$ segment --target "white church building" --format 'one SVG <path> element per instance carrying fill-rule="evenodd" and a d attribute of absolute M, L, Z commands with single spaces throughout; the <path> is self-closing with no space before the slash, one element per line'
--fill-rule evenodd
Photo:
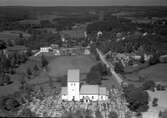
<path fill-rule="evenodd" d="M 73 101 L 71 100 L 78 101 L 82 100 L 86 102 L 93 101 L 103 101 L 108 99 L 109 92 L 107 91 L 106 87 L 101 87 L 98 85 L 90 85 L 84 84 L 86 85 L 80 85 L 80 70 L 78 69 L 71 69 L 73 70 L 68 70 L 67 75 L 67 87 L 62 87 L 61 90 L 61 96 L 62 100 L 69 101 Z"/>

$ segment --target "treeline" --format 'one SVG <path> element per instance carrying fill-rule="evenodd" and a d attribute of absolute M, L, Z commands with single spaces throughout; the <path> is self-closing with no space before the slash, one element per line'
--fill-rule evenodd
<path fill-rule="evenodd" d="M 99 21 L 92 23 L 87 26 L 87 32 L 89 33 L 96 32 L 100 30 L 101 31 L 109 32 L 110 31 L 120 32 L 123 31 L 127 32 L 128 31 L 132 31 L 137 28 L 135 26 L 133 23 L 132 24 L 130 20 L 122 19 L 124 18 L 118 18 L 113 16 L 109 16 L 109 15 L 103 18 L 105 19 L 103 21 Z"/>
<path fill-rule="evenodd" d="M 166 38 L 161 36 L 155 35 L 149 35 L 144 37 L 142 36 L 137 37 L 132 35 L 132 36 L 126 38 L 125 40 L 117 41 L 116 38 L 112 39 L 113 40 L 101 41 L 97 42 L 97 45 L 95 45 L 105 53 L 109 51 L 110 49 L 112 52 L 125 53 L 129 53 L 138 51 L 139 52 L 144 53 L 153 54 L 157 52 L 161 54 L 164 54 L 166 52 L 167 48 L 165 45 L 167 44 L 167 42 Z"/>
<path fill-rule="evenodd" d="M 0 15 L 1 13 L 0 18 L 0 30 L 6 30 L 15 29 L 19 26 L 16 25 L 19 25 L 15 23 L 20 20 L 28 19 L 32 18 L 32 15 L 30 10 L 26 8 L 22 7 L 0 7 Z"/>
<path fill-rule="evenodd" d="M 25 44 L 25 46 L 30 48 L 31 49 L 39 49 L 40 47 L 49 46 L 52 44 L 58 44 L 60 47 L 62 44 L 62 43 L 60 35 L 58 33 L 54 34 L 50 33 L 46 33 L 38 34 L 34 32 L 29 40 L 20 40 L 20 42 L 18 43 Z"/>
<path fill-rule="evenodd" d="M 77 23 L 79 23 L 84 24 L 84 23 L 93 21 L 97 19 L 97 16 L 92 16 L 88 15 L 84 16 L 76 15 L 78 16 L 70 16 L 62 18 L 59 18 L 53 19 L 53 21 L 55 24 L 56 29 L 59 31 L 68 29 L 69 31 L 72 27 L 73 26 Z"/>

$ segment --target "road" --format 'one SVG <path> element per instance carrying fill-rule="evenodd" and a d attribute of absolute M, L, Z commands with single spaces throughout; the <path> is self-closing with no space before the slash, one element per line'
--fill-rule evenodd
<path fill-rule="evenodd" d="M 110 71 L 114 77 L 117 81 L 120 86 L 121 86 L 121 85 L 123 81 L 121 77 L 115 72 L 114 67 L 112 64 L 107 61 L 100 50 L 96 48 L 96 50 L 100 58 L 100 59 L 107 67 L 108 69 L 109 67 Z"/>

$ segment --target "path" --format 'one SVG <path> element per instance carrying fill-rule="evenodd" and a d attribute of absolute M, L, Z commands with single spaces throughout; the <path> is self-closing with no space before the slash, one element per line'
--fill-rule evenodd
<path fill-rule="evenodd" d="M 104 56 L 100 50 L 96 48 L 96 50 L 100 58 L 100 59 L 107 67 L 108 69 L 109 67 L 110 71 L 114 77 L 117 81 L 119 85 L 121 85 L 123 81 L 121 77 L 115 72 L 114 67 L 111 63 L 107 62 L 107 61 Z"/>

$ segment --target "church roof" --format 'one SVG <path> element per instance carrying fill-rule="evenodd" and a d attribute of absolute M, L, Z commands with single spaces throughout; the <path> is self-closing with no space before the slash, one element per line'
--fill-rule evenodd
<path fill-rule="evenodd" d="M 97 85 L 82 85 L 80 90 L 80 94 L 83 95 L 107 95 L 107 89 L 104 87 L 100 87 Z"/>
<path fill-rule="evenodd" d="M 78 69 L 70 69 L 72 70 L 68 70 L 68 72 L 67 79 L 68 77 L 67 81 L 70 82 L 79 82 L 80 76 L 80 70 Z"/>
<path fill-rule="evenodd" d="M 67 87 L 61 87 L 61 95 L 67 95 Z"/>
<path fill-rule="evenodd" d="M 94 95 L 98 94 L 99 85 L 98 87 L 98 85 L 82 85 L 80 90 L 80 94 L 83 95 L 87 94 L 90 95 Z"/>

